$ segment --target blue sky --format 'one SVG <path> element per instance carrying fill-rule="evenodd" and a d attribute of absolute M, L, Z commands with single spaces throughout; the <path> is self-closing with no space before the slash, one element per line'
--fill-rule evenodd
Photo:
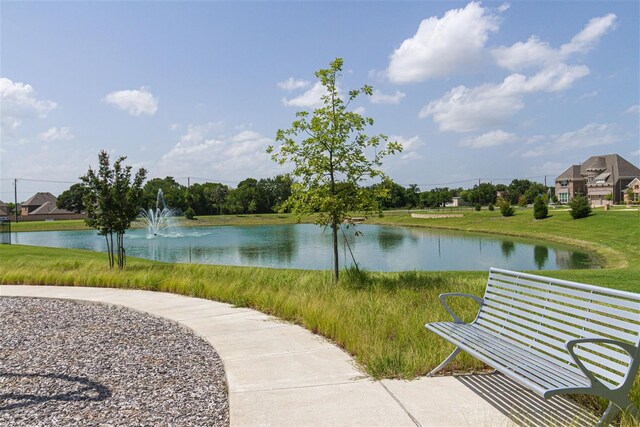
<path fill-rule="evenodd" d="M 470 187 L 479 180 L 508 183 L 512 178 L 553 179 L 566 168 L 593 155 L 617 153 L 638 165 L 640 158 L 640 74 L 639 5 L 638 1 L 458 2 L 206 2 L 1 2 L 0 91 L 1 99 L 0 200 L 13 201 L 13 179 L 17 177 L 20 201 L 40 190 L 59 194 L 96 162 L 98 150 L 107 149 L 113 156 L 126 155 L 130 165 L 147 167 L 152 177 L 176 176 L 182 182 L 218 181 L 233 185 L 247 177 L 264 178 L 287 171 L 271 161 L 264 151 L 280 128 L 288 128 L 297 110 L 314 108 L 321 94 L 312 74 L 338 56 L 346 61 L 341 87 L 345 91 L 367 83 L 375 87 L 376 95 L 353 106 L 376 122 L 370 133 L 384 133 L 404 144 L 406 150 L 385 163 L 385 170 L 398 184 L 418 183 L 423 190 L 439 185 Z"/>

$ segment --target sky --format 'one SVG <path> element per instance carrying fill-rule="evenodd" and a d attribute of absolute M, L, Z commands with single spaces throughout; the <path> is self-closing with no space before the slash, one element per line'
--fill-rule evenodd
<path fill-rule="evenodd" d="M 290 170 L 273 162 L 264 150 L 274 142 L 277 130 L 289 128 L 297 111 L 316 109 L 323 91 L 313 74 L 339 56 L 345 60 L 339 86 L 343 93 L 369 83 L 374 89 L 373 97 L 360 97 L 352 109 L 375 120 L 368 134 L 382 133 L 403 144 L 403 152 L 385 160 L 384 171 L 400 185 L 418 184 L 422 190 L 444 186 L 469 188 L 479 182 L 507 183 L 516 178 L 550 183 L 571 164 L 577 164 L 594 155 L 617 153 L 638 166 L 640 162 L 640 1 L 523 1 L 501 2 L 412 1 L 144 2 L 19 2 L 0 0 L 0 200 L 14 201 L 14 179 L 18 179 L 18 202 L 41 190 L 58 195 L 96 164 L 99 150 L 107 150 L 113 158 L 127 156 L 127 164 L 148 169 L 150 177 L 174 176 L 182 184 L 210 181 L 234 186 L 246 177 L 265 178 Z"/>

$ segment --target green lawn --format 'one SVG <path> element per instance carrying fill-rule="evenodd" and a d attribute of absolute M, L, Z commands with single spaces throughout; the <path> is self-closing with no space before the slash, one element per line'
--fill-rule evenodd
<path fill-rule="evenodd" d="M 216 300 L 253 308 L 299 324 L 330 339 L 350 353 L 374 378 L 413 378 L 427 373 L 453 349 L 423 327 L 424 323 L 448 319 L 448 314 L 439 306 L 438 295 L 444 292 L 462 292 L 483 295 L 487 272 L 435 272 L 367 273 L 363 278 L 344 274 L 341 284 L 332 284 L 329 272 L 161 263 L 129 258 L 126 271 L 109 271 L 105 255 L 87 251 L 0 245 L 0 283 L 48 284 L 53 285 L 120 287 L 172 292 Z M 593 270 L 544 271 L 549 276 L 640 292 L 640 214 L 636 211 L 597 211 L 587 219 L 573 220 L 566 211 L 551 211 L 551 218 L 535 221 L 530 208 L 509 218 L 502 218 L 498 211 L 466 212 L 462 218 L 432 219 L 414 219 L 405 211 L 389 212 L 384 217 L 369 219 L 369 223 L 422 227 L 436 227 L 511 235 L 570 244 L 593 251 L 601 258 L 606 268 Z M 291 215 L 248 216 L 200 218 L 197 224 L 275 224 L 297 222 Z M 463 353 L 450 366 L 450 371 L 471 371 L 484 368 L 481 363 Z M 457 300 L 453 306 L 470 321 L 477 311 L 472 303 Z M 640 377 L 632 391 L 632 399 L 640 406 Z"/>

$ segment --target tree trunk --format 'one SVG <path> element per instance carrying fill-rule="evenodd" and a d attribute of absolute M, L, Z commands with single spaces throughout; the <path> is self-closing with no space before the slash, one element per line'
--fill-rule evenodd
<path fill-rule="evenodd" d="M 337 284 L 339 277 L 339 266 L 338 261 L 339 263 L 338 240 L 338 219 L 337 215 L 333 214 L 332 219 L 332 227 L 333 249 L 333 255 L 334 279 Z"/>
<path fill-rule="evenodd" d="M 109 267 L 112 269 L 114 266 L 114 252 L 113 239 L 113 235 L 114 234 L 110 233 L 105 235 L 107 246 L 107 252 L 109 260 Z"/>
<path fill-rule="evenodd" d="M 118 255 L 118 265 L 119 269 L 123 269 L 125 260 L 124 257 L 123 233 L 117 233 Z"/>

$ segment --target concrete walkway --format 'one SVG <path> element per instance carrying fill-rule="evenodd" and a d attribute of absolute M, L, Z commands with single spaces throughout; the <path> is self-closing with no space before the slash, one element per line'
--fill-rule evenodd
<path fill-rule="evenodd" d="M 191 329 L 212 344 L 224 362 L 228 383 L 232 426 L 311 426 L 320 425 L 343 426 L 503 426 L 524 423 L 535 425 L 562 425 L 571 420 L 577 426 L 595 419 L 567 400 L 561 399 L 542 400 L 499 375 L 446 376 L 408 381 L 392 380 L 374 381 L 360 370 L 349 355 L 330 342 L 304 329 L 253 310 L 201 299 L 157 292 L 95 288 L 38 286 L 4 286 L 0 287 L 0 296 L 24 296 L 69 299 L 120 305 L 175 321 Z"/>

